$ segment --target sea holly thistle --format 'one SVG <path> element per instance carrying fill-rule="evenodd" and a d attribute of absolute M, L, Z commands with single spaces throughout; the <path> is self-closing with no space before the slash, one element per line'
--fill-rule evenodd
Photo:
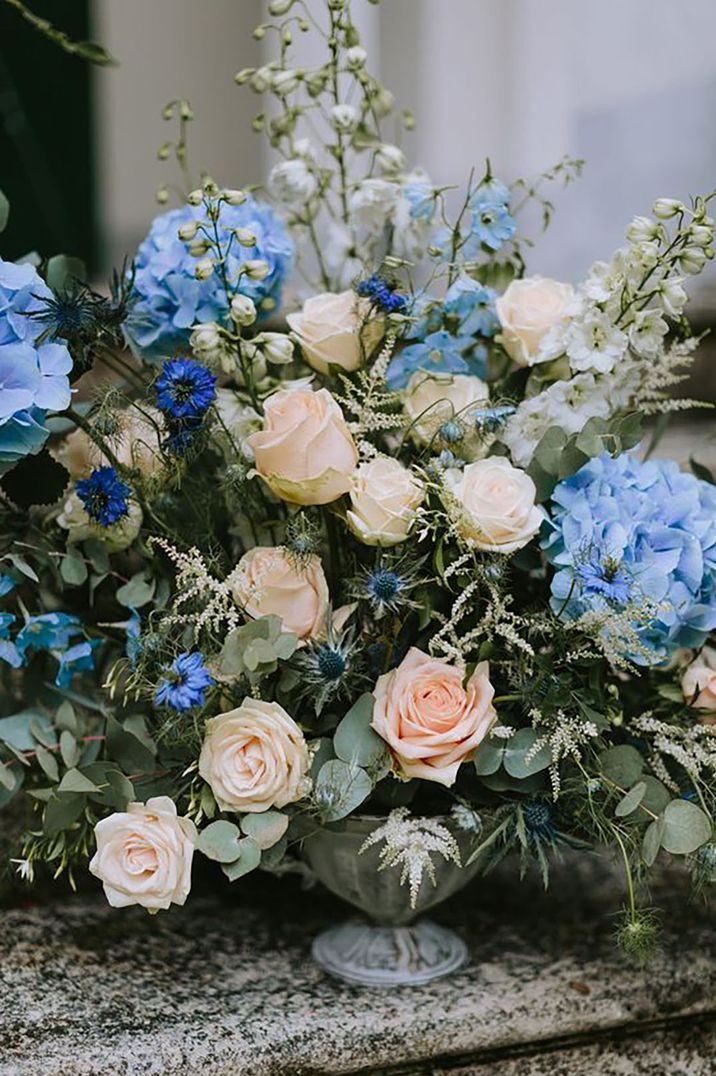
<path fill-rule="evenodd" d="M 384 842 L 379 854 L 379 871 L 395 866 L 401 868 L 400 885 L 408 883 L 411 907 L 415 908 L 425 874 L 435 886 L 438 882 L 432 855 L 438 855 L 448 862 L 461 866 L 459 846 L 450 832 L 438 819 L 414 817 L 406 807 L 393 809 L 384 824 L 376 828 L 366 839 L 359 850 L 359 855 L 378 843 Z"/>

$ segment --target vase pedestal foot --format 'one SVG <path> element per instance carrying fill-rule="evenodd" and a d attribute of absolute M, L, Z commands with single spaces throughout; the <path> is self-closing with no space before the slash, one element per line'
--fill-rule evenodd
<path fill-rule="evenodd" d="M 427 919 L 421 919 L 409 925 L 398 926 L 376 925 L 363 920 L 353 919 L 326 930 L 316 937 L 312 946 L 312 958 L 330 974 L 351 983 L 370 986 L 420 985 L 450 974 L 466 963 L 468 956 L 466 945 L 454 932 Z"/>

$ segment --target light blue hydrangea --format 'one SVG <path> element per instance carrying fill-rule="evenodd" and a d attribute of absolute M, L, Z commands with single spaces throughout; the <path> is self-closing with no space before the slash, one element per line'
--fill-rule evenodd
<path fill-rule="evenodd" d="M 191 328 L 199 323 L 225 320 L 228 312 L 226 293 L 218 270 L 207 280 L 199 280 L 194 276 L 198 258 L 189 253 L 189 243 L 178 238 L 178 228 L 196 220 L 208 225 L 205 207 L 186 205 L 156 217 L 136 256 L 133 301 L 125 328 L 131 345 L 148 358 L 163 358 L 187 347 Z M 217 226 L 222 249 L 229 252 L 225 262 L 226 274 L 232 286 L 238 279 L 239 266 L 246 260 L 259 259 L 267 263 L 269 271 L 264 280 L 251 280 L 242 275 L 240 291 L 254 301 L 261 312 L 261 307 L 274 309 L 280 302 L 282 285 L 291 267 L 293 246 L 283 223 L 273 210 L 249 197 L 240 207 L 221 203 L 219 220 Z M 242 246 L 232 234 L 238 227 L 256 236 L 256 246 Z"/>
<path fill-rule="evenodd" d="M 552 496 L 551 531 L 542 546 L 557 569 L 551 584 L 553 609 L 572 619 L 590 610 L 641 608 L 647 603 L 658 610 L 653 620 L 639 631 L 640 640 L 654 658 L 637 653 L 627 655 L 640 664 L 654 664 L 667 659 L 679 647 L 700 647 L 716 624 L 716 488 L 681 470 L 674 461 L 640 461 L 628 453 L 613 459 L 607 453 L 590 461 L 575 474 L 557 486 Z"/>
<path fill-rule="evenodd" d="M 21 459 L 40 450 L 49 435 L 45 422 L 47 411 L 63 411 L 71 401 L 69 377 L 73 360 L 63 343 L 41 342 L 43 324 L 32 316 L 45 309 L 43 300 L 51 298 L 52 293 L 32 265 L 7 262 L 0 259 L 0 474 L 4 474 Z"/>

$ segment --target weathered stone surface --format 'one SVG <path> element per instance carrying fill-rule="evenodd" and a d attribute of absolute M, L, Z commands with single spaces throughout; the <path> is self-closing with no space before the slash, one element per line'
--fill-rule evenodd
<path fill-rule="evenodd" d="M 26 907 L 5 912 L 0 919 L 0 1075 L 9 1076 L 296 1076 L 319 1073 L 388 1072 L 422 1073 L 485 1072 L 495 1076 L 579 1076 L 583 1073 L 709 1076 L 716 1053 L 716 968 L 709 915 L 703 907 L 688 903 L 684 886 L 673 877 L 658 902 L 666 905 L 664 951 L 646 971 L 634 970 L 619 955 L 612 944 L 613 915 L 622 900 L 613 877 L 595 857 L 556 873 L 547 895 L 532 881 L 521 885 L 511 870 L 480 880 L 437 911 L 435 918 L 458 929 L 468 942 L 474 963 L 449 979 L 419 988 L 367 990 L 330 981 L 309 959 L 313 933 L 345 914 L 342 905 L 318 889 L 302 893 L 296 879 L 256 879 L 237 886 L 235 902 L 195 899 L 185 908 L 151 918 L 139 909 L 112 911 L 99 898 L 83 897 L 50 907 Z"/>

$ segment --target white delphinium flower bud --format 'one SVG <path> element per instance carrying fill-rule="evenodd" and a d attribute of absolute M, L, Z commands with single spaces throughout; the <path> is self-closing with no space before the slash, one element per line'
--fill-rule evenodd
<path fill-rule="evenodd" d="M 688 299 L 688 295 L 682 285 L 684 278 L 676 277 L 660 281 L 657 289 L 658 299 L 662 308 L 666 314 L 672 317 L 679 317 L 683 311 L 685 305 Z"/>
<path fill-rule="evenodd" d="M 309 163 L 315 162 L 316 157 L 315 150 L 310 140 L 304 137 L 296 140 L 294 144 L 294 151 L 295 157 L 300 158 Z"/>
<path fill-rule="evenodd" d="M 330 112 L 332 125 L 340 133 L 350 133 L 355 126 L 358 120 L 358 112 L 354 107 L 346 104 L 340 104 L 332 107 Z"/>
<path fill-rule="evenodd" d="M 234 228 L 234 234 L 240 245 L 249 248 L 256 246 L 256 235 L 248 229 L 240 227 Z"/>
<path fill-rule="evenodd" d="M 265 65 L 258 68 L 253 74 L 250 79 L 250 88 L 257 93 L 265 93 L 271 86 L 273 81 L 274 73 L 270 65 Z"/>
<path fill-rule="evenodd" d="M 214 262 L 209 258 L 198 261 L 195 267 L 194 272 L 195 277 L 200 280 L 205 280 L 210 278 L 214 271 Z"/>
<path fill-rule="evenodd" d="M 192 330 L 190 337 L 190 346 L 193 353 L 199 361 L 211 366 L 221 362 L 225 348 L 220 326 L 214 322 L 197 324 Z"/>
<path fill-rule="evenodd" d="M 201 204 L 203 199 L 203 191 L 200 189 L 195 189 L 188 194 L 186 199 L 187 203 L 193 206 L 197 206 Z"/>
<path fill-rule="evenodd" d="M 221 193 L 221 197 L 223 201 L 232 206 L 238 206 L 244 204 L 246 200 L 246 195 L 244 191 L 237 189 L 224 189 Z"/>
<path fill-rule="evenodd" d="M 292 69 L 285 69 L 274 74 L 271 83 L 271 89 L 280 96 L 284 96 L 296 89 L 299 81 L 299 73 Z"/>
<path fill-rule="evenodd" d="M 691 275 L 695 275 L 701 272 L 707 260 L 707 255 L 705 251 L 699 247 L 688 247 L 680 254 L 678 259 L 680 268 L 686 273 Z"/>
<path fill-rule="evenodd" d="M 204 195 L 212 199 L 217 198 L 219 194 L 219 189 L 217 184 L 210 176 L 206 176 L 203 181 L 202 186 Z"/>
<path fill-rule="evenodd" d="M 243 271 L 252 281 L 260 281 L 265 279 L 269 275 L 270 268 L 266 261 L 259 259 L 250 259 L 242 264 Z"/>
<path fill-rule="evenodd" d="M 680 212 L 686 210 L 684 205 L 680 200 L 669 198 L 658 198 L 653 205 L 652 210 L 654 216 L 661 220 L 665 220 L 670 219 Z"/>
<path fill-rule="evenodd" d="M 188 244 L 188 252 L 194 257 L 202 257 L 210 248 L 210 243 L 207 238 L 202 236 L 201 238 L 196 239 Z"/>
<path fill-rule="evenodd" d="M 303 159 L 297 158 L 277 163 L 271 170 L 269 177 L 269 187 L 272 193 L 277 200 L 286 204 L 298 204 L 306 202 L 315 194 L 317 187 L 316 180 Z"/>
<path fill-rule="evenodd" d="M 349 211 L 356 225 L 364 228 L 371 234 L 377 235 L 381 232 L 392 215 L 398 200 L 399 191 L 397 185 L 384 179 L 375 179 L 363 180 L 356 188 L 349 201 Z"/>
<path fill-rule="evenodd" d="M 697 247 L 705 248 L 709 246 L 713 239 L 713 229 L 702 224 L 692 224 L 688 230 L 688 236 L 691 243 Z"/>
<path fill-rule="evenodd" d="M 190 221 L 180 226 L 178 230 L 178 236 L 180 240 L 187 241 L 193 240 L 196 235 L 199 228 L 199 221 Z"/>
<path fill-rule="evenodd" d="M 405 157 L 402 151 L 396 145 L 385 143 L 379 146 L 376 152 L 376 160 L 378 165 L 383 172 L 389 174 L 394 174 L 402 172 L 405 166 Z"/>
<path fill-rule="evenodd" d="M 388 90 L 381 87 L 373 98 L 373 108 L 376 114 L 380 118 L 385 118 L 393 111 L 395 103 L 394 95 Z"/>
<path fill-rule="evenodd" d="M 233 297 L 230 304 L 230 310 L 231 316 L 234 322 L 242 326 L 247 326 L 252 324 L 256 320 L 257 314 L 255 305 L 250 297 L 237 293 Z"/>
<path fill-rule="evenodd" d="M 292 6 L 293 6 L 294 0 L 271 0 L 268 10 L 270 15 L 274 17 L 280 17 L 288 13 Z"/>
<path fill-rule="evenodd" d="M 630 242 L 637 242 L 650 241 L 658 238 L 661 228 L 657 221 L 644 216 L 635 216 L 627 228 L 626 235 Z"/>
<path fill-rule="evenodd" d="M 353 71 L 359 70 L 365 65 L 367 58 L 367 51 L 362 47 L 357 45 L 348 49 L 346 53 L 346 62 L 349 69 Z"/>
<path fill-rule="evenodd" d="M 259 346 L 266 359 L 273 364 L 286 364 L 292 362 L 294 349 L 293 343 L 288 335 L 274 332 L 265 332 L 254 338 L 254 342 Z"/>

